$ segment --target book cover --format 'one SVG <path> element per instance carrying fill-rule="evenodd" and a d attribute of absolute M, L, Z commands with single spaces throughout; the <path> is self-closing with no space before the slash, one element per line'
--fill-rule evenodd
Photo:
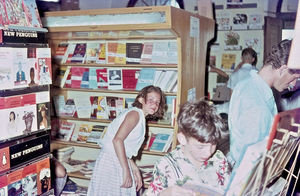
<path fill-rule="evenodd" d="M 83 73 L 81 82 L 80 87 L 81 88 L 89 88 L 89 68 L 86 68 Z"/>
<path fill-rule="evenodd" d="M 57 116 L 63 116 L 65 104 L 65 102 L 66 104 L 65 99 L 63 95 L 56 95 L 58 96 L 53 96 L 53 101 L 54 105 L 55 113 Z"/>
<path fill-rule="evenodd" d="M 225 33 L 225 37 L 224 41 L 225 43 L 224 50 L 242 50 L 242 46 L 240 44 L 240 34 L 238 32 L 232 31 L 230 31 Z"/>
<path fill-rule="evenodd" d="M 177 71 L 175 70 L 166 70 L 165 76 L 164 76 L 163 80 L 159 83 L 156 85 L 160 87 L 162 91 L 166 91 L 168 87 L 169 87 L 172 80 L 177 80 Z"/>
<path fill-rule="evenodd" d="M 134 103 L 135 99 L 136 98 L 125 97 L 125 108 L 129 108 L 133 107 L 132 104 Z"/>
<path fill-rule="evenodd" d="M 235 66 L 236 56 L 236 54 L 223 53 L 222 55 L 221 68 L 224 69 L 230 70 L 234 70 Z"/>
<path fill-rule="evenodd" d="M 30 69 L 27 65 L 26 58 L 27 60 L 27 48 L 12 48 L 13 52 L 13 69 L 14 81 L 14 87 L 18 88 L 21 87 L 27 87 L 29 78 Z"/>
<path fill-rule="evenodd" d="M 98 96 L 90 96 L 91 108 L 91 118 L 97 118 L 98 106 Z"/>
<path fill-rule="evenodd" d="M 93 143 L 97 143 L 99 142 L 102 137 L 103 139 L 104 133 L 106 126 L 98 125 L 94 125 L 93 124 L 92 129 L 86 141 L 86 142 Z"/>
<path fill-rule="evenodd" d="M 107 64 L 115 64 L 115 61 L 117 52 L 118 44 L 117 42 L 107 42 Z"/>
<path fill-rule="evenodd" d="M 37 78 L 39 82 L 40 85 L 52 84 L 52 80 L 51 75 L 52 77 L 51 58 L 51 49 L 49 48 L 38 48 L 36 49 L 37 61 Z"/>
<path fill-rule="evenodd" d="M 107 110 L 109 119 L 113 119 L 115 118 L 123 111 L 125 103 L 124 102 L 124 98 L 120 97 L 114 97 L 108 96 L 106 97 L 107 105 Z"/>
<path fill-rule="evenodd" d="M 141 57 L 140 64 L 151 64 L 152 59 L 153 43 L 154 42 L 145 42 L 143 46 L 142 54 Z"/>
<path fill-rule="evenodd" d="M 138 80 L 140 69 L 122 69 L 123 83 L 123 89 L 126 90 L 135 90 L 136 88 L 136 87 Z"/>
<path fill-rule="evenodd" d="M 68 180 L 66 183 L 62 192 L 64 194 L 66 193 L 75 194 L 75 192 L 76 192 L 78 188 L 76 183 L 73 181 L 69 179 Z"/>
<path fill-rule="evenodd" d="M 71 59 L 75 50 L 76 44 L 77 43 L 71 42 L 73 43 L 68 43 L 67 51 L 66 52 L 63 58 L 62 63 L 71 63 Z"/>
<path fill-rule="evenodd" d="M 13 70 L 13 50 L 9 48 L 4 47 L 0 47 L 0 65 L 1 63 L 0 70 L 0 84 L 1 82 L 0 88 L 1 90 L 6 89 L 11 89 L 13 88 L 15 79 Z"/>
<path fill-rule="evenodd" d="M 90 67 L 89 70 L 89 81 L 88 85 L 89 84 L 88 88 L 92 89 L 96 89 L 98 88 L 97 75 L 96 68 L 92 67 Z"/>
<path fill-rule="evenodd" d="M 79 88 L 81 87 L 81 83 L 83 78 L 83 73 L 89 70 L 87 69 L 89 68 L 83 67 L 77 67 L 73 66 L 75 67 L 71 67 L 70 74 L 71 72 L 71 88 Z"/>
<path fill-rule="evenodd" d="M 31 163 L 31 164 L 24 167 L 22 174 L 22 195 L 26 196 L 37 195 L 37 168 L 36 163 Z"/>
<path fill-rule="evenodd" d="M 169 143 L 172 136 L 169 134 L 161 133 L 157 133 L 153 142 L 150 148 L 150 151 L 165 152 L 167 148 Z"/>
<path fill-rule="evenodd" d="M 63 121 L 59 121 L 59 128 L 56 133 L 55 136 L 55 137 L 57 140 L 66 141 L 70 141 L 71 138 L 76 125 L 74 122 Z"/>
<path fill-rule="evenodd" d="M 175 41 L 169 41 L 168 44 L 167 59 L 167 64 L 178 64 L 178 53 L 177 42 Z"/>
<path fill-rule="evenodd" d="M 28 27 L 34 27 L 41 28 L 43 27 L 42 24 L 35 0 L 22 0 L 23 5 L 23 9 L 24 11 L 27 24 Z"/>
<path fill-rule="evenodd" d="M 113 90 L 122 90 L 123 88 L 122 73 L 122 69 L 120 68 L 108 68 L 108 89 Z"/>
<path fill-rule="evenodd" d="M 76 108 L 78 118 L 90 118 L 91 114 L 91 105 L 90 98 L 87 96 L 79 96 L 74 98 L 74 101 Z"/>
<path fill-rule="evenodd" d="M 8 195 L 22 195 L 22 169 L 18 169 L 18 170 L 12 172 L 7 175 L 8 185 Z"/>
<path fill-rule="evenodd" d="M 92 129 L 92 126 L 87 124 L 81 124 L 79 128 L 78 134 L 77 137 L 77 142 L 81 142 L 85 143 L 87 140 L 87 139 L 91 133 Z"/>
<path fill-rule="evenodd" d="M 9 25 L 9 21 L 7 15 L 5 1 L 1 0 L 0 3 L 0 26 L 5 26 Z"/>
<path fill-rule="evenodd" d="M 126 64 L 139 64 L 141 60 L 141 57 L 143 48 L 143 44 L 141 43 L 126 43 Z"/>
<path fill-rule="evenodd" d="M 96 63 L 99 64 L 106 64 L 106 43 L 100 43 L 99 46 L 99 50 L 97 56 Z"/>
<path fill-rule="evenodd" d="M 10 158 L 9 147 L 3 147 L 5 148 L 1 148 L 0 151 L 0 172 L 2 173 L 3 171 L 7 171 L 10 167 Z"/>
<path fill-rule="evenodd" d="M 116 56 L 115 60 L 115 64 L 126 64 L 126 43 L 118 43 L 117 46 Z"/>
<path fill-rule="evenodd" d="M 37 116 L 37 128 L 38 130 L 43 129 L 49 129 L 51 127 L 50 122 L 50 102 L 45 102 L 47 103 L 41 103 L 37 104 L 37 112 L 36 110 Z"/>
<path fill-rule="evenodd" d="M 152 53 L 151 64 L 167 64 L 168 56 L 168 51 L 169 45 L 168 47 L 168 42 L 162 41 L 157 41 L 153 42 L 153 48 Z M 171 59 L 171 56 L 170 57 Z"/>
<path fill-rule="evenodd" d="M 5 0 L 6 12 L 9 21 L 9 25 L 15 26 L 19 26 L 26 27 L 27 25 L 25 14 L 25 13 L 22 6 L 22 0 Z"/>
<path fill-rule="evenodd" d="M 50 159 L 48 158 L 46 158 L 42 160 L 37 162 L 37 192 L 39 195 L 46 192 L 50 190 L 51 186 L 51 180 L 50 163 Z"/>
<path fill-rule="evenodd" d="M 167 108 L 162 119 L 159 119 L 157 123 L 160 124 L 166 124 L 171 125 L 172 123 L 173 103 L 174 103 L 173 100 L 176 99 L 176 96 L 166 96 L 166 104 Z"/>
<path fill-rule="evenodd" d="M 104 68 L 100 69 L 96 69 L 97 80 L 97 84 L 98 88 L 102 88 L 107 89 L 108 87 L 108 75 L 107 68 Z"/>
<path fill-rule="evenodd" d="M 98 52 L 99 54 L 99 50 L 100 44 L 96 42 L 88 42 L 87 45 L 86 54 L 85 63 L 88 64 L 92 63 L 96 63 L 97 57 Z"/>
<path fill-rule="evenodd" d="M 138 91 L 145 87 L 153 84 L 153 82 L 155 74 L 155 69 L 153 68 L 142 68 L 139 75 L 138 81 L 136 86 L 136 90 L 138 90 Z"/>
<path fill-rule="evenodd" d="M 0 195 L 3 196 L 8 196 L 8 192 L 7 188 L 8 182 L 7 175 L 3 175 L 1 176 L 0 177 Z"/>
<path fill-rule="evenodd" d="M 58 44 L 56 48 L 55 53 L 53 57 L 54 61 L 55 62 L 60 64 L 62 61 L 67 51 L 67 50 L 69 43 L 65 42 L 62 42 Z"/>
<path fill-rule="evenodd" d="M 106 98 L 105 96 L 98 96 L 97 102 L 98 101 L 97 107 L 97 111 L 96 118 L 99 119 L 108 119 L 107 103 Z"/>
<path fill-rule="evenodd" d="M 165 91 L 168 92 L 172 92 L 172 90 L 174 86 L 175 85 L 177 84 L 178 74 L 176 70 L 173 72 L 173 76 L 172 74 L 171 78 L 167 84 L 166 87 Z"/>
<path fill-rule="evenodd" d="M 84 62 L 84 58 L 86 53 L 86 45 L 88 44 L 84 43 L 77 43 L 74 50 L 71 60 L 71 63 L 82 63 Z"/>

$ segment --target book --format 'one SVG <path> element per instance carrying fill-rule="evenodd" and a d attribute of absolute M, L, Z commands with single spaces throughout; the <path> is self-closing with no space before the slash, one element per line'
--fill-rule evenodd
<path fill-rule="evenodd" d="M 87 140 L 87 139 L 89 136 L 92 130 L 92 127 L 88 124 L 80 124 L 80 125 L 77 137 L 77 142 L 81 142 L 85 143 Z"/>
<path fill-rule="evenodd" d="M 62 115 L 64 111 L 65 103 L 65 99 L 63 95 L 56 95 L 58 96 L 54 96 L 53 99 L 54 106 L 55 112 L 57 116 L 62 116 Z"/>
<path fill-rule="evenodd" d="M 42 160 L 37 162 L 37 191 L 38 195 L 39 195 L 46 192 L 50 190 L 51 186 L 51 180 L 50 163 L 50 159 L 48 158 L 46 158 Z"/>
<path fill-rule="evenodd" d="M 74 50 L 73 54 L 71 58 L 71 63 L 82 63 L 84 62 L 84 58 L 86 53 L 86 45 L 88 44 L 84 43 L 77 43 Z"/>
<path fill-rule="evenodd" d="M 177 42 L 175 41 L 169 41 L 168 44 L 167 59 L 167 64 L 178 64 L 178 53 Z"/>
<path fill-rule="evenodd" d="M 126 43 L 126 64 L 139 64 L 141 60 L 141 57 L 143 48 L 143 44 L 141 43 Z"/>
<path fill-rule="evenodd" d="M 53 57 L 54 61 L 55 62 L 60 64 L 62 61 L 67 51 L 68 45 L 68 43 L 66 42 L 60 42 L 57 46 L 55 50 L 55 53 Z"/>
<path fill-rule="evenodd" d="M 136 88 L 136 87 L 138 80 L 140 69 L 122 69 L 123 85 L 123 89 L 126 90 L 135 90 Z"/>
<path fill-rule="evenodd" d="M 166 96 L 166 104 L 167 108 L 162 119 L 160 119 L 156 122 L 159 124 L 167 124 L 171 125 L 172 124 L 172 120 L 173 106 L 174 103 L 173 100 L 176 99 L 176 96 Z"/>
<path fill-rule="evenodd" d="M 68 179 L 62 191 L 62 194 L 69 193 L 74 193 L 76 192 L 78 188 L 77 189 L 77 184 L 73 181 L 69 179 Z"/>
<path fill-rule="evenodd" d="M 166 87 L 165 91 L 168 92 L 172 92 L 173 87 L 177 84 L 177 81 L 178 75 L 177 71 L 174 71 L 173 74 L 167 84 Z"/>
<path fill-rule="evenodd" d="M 125 97 L 125 108 L 129 108 L 133 107 L 132 104 L 134 103 L 135 99 L 136 98 Z"/>
<path fill-rule="evenodd" d="M 166 152 L 168 149 L 172 140 L 172 134 L 170 133 L 171 134 L 163 133 L 156 133 L 155 138 L 151 146 L 149 147 L 150 151 L 162 152 Z"/>
<path fill-rule="evenodd" d="M 105 132 L 105 128 L 106 130 L 107 128 L 106 126 L 98 125 L 93 125 L 90 133 L 88 137 L 87 138 L 86 142 L 93 143 L 98 143 L 103 137 Z"/>
<path fill-rule="evenodd" d="M 136 90 L 138 90 L 138 91 L 144 88 L 145 87 L 153 84 L 153 82 L 155 74 L 155 69 L 153 68 L 142 68 L 139 75 L 138 81 L 136 86 Z"/>
<path fill-rule="evenodd" d="M 123 111 L 125 103 L 124 102 L 124 98 L 120 97 L 116 97 L 108 96 L 106 98 L 107 103 L 107 107 L 108 117 L 109 119 L 113 119 L 115 118 Z"/>
<path fill-rule="evenodd" d="M 107 89 L 108 87 L 108 75 L 107 68 L 104 68 L 100 69 L 96 69 L 97 80 L 97 84 L 98 88 L 102 88 Z"/>
<path fill-rule="evenodd" d="M 168 42 L 164 41 L 157 41 L 153 42 L 153 48 L 152 53 L 151 64 L 167 64 L 168 56 L 168 51 L 169 45 L 168 47 Z M 171 59 L 171 56 L 170 57 Z"/>
<path fill-rule="evenodd" d="M 43 27 L 42 24 L 39 13 L 36 2 L 35 0 L 22 0 L 23 9 L 24 11 L 27 25 L 25 26 L 32 27 L 41 28 Z"/>
<path fill-rule="evenodd" d="M 55 135 L 55 137 L 57 140 L 66 141 L 70 141 L 71 138 L 76 125 L 74 122 L 63 121 L 59 121 L 59 128 Z"/>
<path fill-rule="evenodd" d="M 9 25 L 9 22 L 6 11 L 6 6 L 4 1 L 2 1 L 4 0 L 0 1 L 0 27 L 3 27 Z"/>
<path fill-rule="evenodd" d="M 9 147 L 2 147 L 4 148 L 0 148 L 0 171 L 1 173 L 8 170 L 10 167 L 10 156 Z"/>
<path fill-rule="evenodd" d="M 3 175 L 1 176 L 0 177 L 0 195 L 3 196 L 8 196 L 8 192 L 7 188 L 8 182 L 7 175 Z"/>
<path fill-rule="evenodd" d="M 25 166 L 22 172 L 22 195 L 37 195 L 37 168 L 36 163 L 32 163 L 26 166 Z"/>
<path fill-rule="evenodd" d="M 75 50 L 76 44 L 77 43 L 72 42 L 68 42 L 68 45 L 67 50 L 63 59 L 61 63 L 71 63 L 71 59 Z"/>
<path fill-rule="evenodd" d="M 8 174 L 7 176 L 8 186 L 7 185 L 8 191 L 8 195 L 22 195 L 22 170 L 23 170 L 22 168 Z"/>
<path fill-rule="evenodd" d="M 27 49 L 25 48 L 12 48 L 13 54 L 12 60 L 13 58 L 13 69 L 14 81 L 14 87 L 18 88 L 21 87 L 27 87 L 29 78 L 30 69 L 27 65 L 26 58 L 27 60 Z"/>
<path fill-rule="evenodd" d="M 0 80 L 1 84 L 0 89 L 12 89 L 14 86 L 14 77 L 12 67 L 13 69 L 12 63 L 13 65 L 13 50 L 9 48 L 4 47 L 0 47 L 0 65 L 1 63 L 0 72 Z"/>
<path fill-rule="evenodd" d="M 75 96 L 74 101 L 76 108 L 78 118 L 90 118 L 91 114 L 91 107 L 90 98 L 87 96 L 79 96 L 81 97 L 76 97 Z"/>
<path fill-rule="evenodd" d="M 69 87 L 71 84 L 71 67 L 69 66 L 67 66 L 64 70 L 63 67 L 59 67 L 58 70 L 58 76 L 57 80 L 58 78 L 57 84 L 58 84 L 60 88 Z"/>
<path fill-rule="evenodd" d="M 163 80 L 160 81 L 162 82 L 155 84 L 160 87 L 162 91 L 167 91 L 167 89 L 170 85 L 171 82 L 175 82 L 177 79 L 177 71 L 175 70 L 167 70 L 164 76 Z M 172 81 L 173 80 L 175 81 Z"/>
<path fill-rule="evenodd" d="M 126 64 L 126 43 L 118 43 L 117 46 L 117 48 L 115 60 L 115 64 Z"/>
<path fill-rule="evenodd" d="M 22 6 L 22 0 L 5 0 L 6 12 L 8 18 L 9 24 L 9 25 L 14 26 L 19 26 L 26 27 L 27 25 L 27 23 L 25 13 Z"/>
<path fill-rule="evenodd" d="M 65 116 L 72 117 L 74 116 L 76 112 L 76 108 L 75 104 L 74 99 L 69 98 L 69 100 L 68 98 L 63 108 L 63 113 L 62 111 L 61 116 Z"/>
<path fill-rule="evenodd" d="M 52 84 L 52 80 L 51 75 L 52 77 L 51 55 L 51 49 L 49 48 L 36 48 L 37 67 L 37 80 L 38 80 L 40 85 L 43 85 Z"/>
<path fill-rule="evenodd" d="M 88 84 L 89 84 L 88 88 L 92 89 L 96 89 L 98 88 L 97 75 L 96 68 L 92 67 L 90 67 L 89 70 L 89 80 Z"/>
<path fill-rule="evenodd" d="M 105 64 L 106 62 L 106 43 L 99 43 L 99 50 L 97 56 L 96 63 L 99 64 Z"/>
<path fill-rule="evenodd" d="M 117 52 L 118 44 L 117 42 L 107 42 L 107 64 L 115 64 L 115 61 Z"/>
<path fill-rule="evenodd" d="M 151 64 L 152 59 L 153 43 L 154 42 L 145 42 L 143 46 L 142 54 L 141 57 L 140 64 Z"/>
<path fill-rule="evenodd" d="M 98 96 L 98 97 L 97 101 L 98 99 L 97 109 L 96 118 L 99 119 L 108 119 L 108 115 L 107 104 L 106 97 L 104 96 Z"/>
<path fill-rule="evenodd" d="M 81 88 L 89 88 L 89 75 L 90 71 L 89 73 L 89 68 L 86 68 L 84 72 L 83 73 L 81 82 L 80 87 Z"/>
<path fill-rule="evenodd" d="M 224 69 L 230 70 L 234 70 L 235 66 L 236 56 L 236 54 L 223 53 L 222 56 L 221 68 Z"/>
<path fill-rule="evenodd" d="M 43 103 L 39 103 L 36 105 L 37 121 L 37 129 L 39 130 L 43 129 L 47 129 L 51 128 L 50 123 L 50 102 L 45 102 Z"/>
<path fill-rule="evenodd" d="M 97 118 L 98 104 L 98 96 L 90 96 L 91 108 L 91 118 Z"/>
<path fill-rule="evenodd" d="M 88 68 L 84 67 L 74 67 L 76 66 L 72 67 L 71 68 L 70 72 L 71 76 L 71 88 L 80 88 L 81 86 L 82 81 L 83 77 L 83 73 L 88 71 Z"/>
<path fill-rule="evenodd" d="M 85 63 L 88 64 L 92 63 L 96 63 L 97 57 L 98 52 L 99 54 L 99 50 L 100 44 L 96 42 L 89 42 L 87 43 L 86 54 Z"/>
<path fill-rule="evenodd" d="M 108 68 L 108 89 L 113 90 L 122 90 L 123 88 L 122 73 L 122 69 L 120 68 Z"/>

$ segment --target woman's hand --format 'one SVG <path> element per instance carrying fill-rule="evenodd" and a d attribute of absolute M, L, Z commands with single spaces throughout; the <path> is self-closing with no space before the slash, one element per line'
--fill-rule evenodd
<path fill-rule="evenodd" d="M 120 186 L 123 188 L 130 188 L 132 185 L 132 180 L 129 169 L 127 169 L 123 171 L 123 184 Z"/>
<path fill-rule="evenodd" d="M 139 168 L 138 168 L 133 160 L 130 160 L 131 168 L 132 168 L 133 176 L 135 181 L 136 187 L 136 191 L 139 191 L 143 184 L 142 178 L 141 175 Z"/>

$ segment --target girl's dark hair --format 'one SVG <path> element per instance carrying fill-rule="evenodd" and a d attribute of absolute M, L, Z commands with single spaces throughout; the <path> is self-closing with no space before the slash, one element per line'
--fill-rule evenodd
<path fill-rule="evenodd" d="M 271 65 L 273 69 L 278 69 L 283 65 L 287 65 L 288 60 L 291 46 L 292 41 L 290 40 L 284 39 L 286 40 L 282 40 L 278 45 L 272 46 L 272 50 L 271 51 L 268 55 L 265 60 L 264 65 L 265 66 Z"/>
<path fill-rule="evenodd" d="M 220 139 L 222 135 L 225 130 L 225 126 L 221 117 L 217 114 L 216 109 L 205 100 L 201 100 L 193 102 L 188 102 L 182 105 L 178 114 L 177 120 L 179 129 L 180 133 L 181 132 L 187 137 L 192 137 L 199 141 L 199 142 L 217 144 L 218 140 Z"/>
<path fill-rule="evenodd" d="M 12 113 L 14 117 L 14 121 L 16 118 L 16 116 L 14 112 L 12 111 L 11 110 L 9 117 Z M 10 117 L 9 120 L 10 121 L 11 121 Z"/>
<path fill-rule="evenodd" d="M 147 116 L 147 119 L 159 119 L 163 117 L 166 105 L 165 96 L 161 89 L 158 87 L 152 85 L 144 87 L 141 91 L 140 91 L 135 99 L 134 104 L 133 102 L 132 106 L 142 109 L 142 105 L 139 101 L 139 98 L 143 98 L 147 103 L 147 95 L 152 92 L 155 92 L 159 94 L 160 96 L 160 103 L 157 112 L 152 115 Z"/>

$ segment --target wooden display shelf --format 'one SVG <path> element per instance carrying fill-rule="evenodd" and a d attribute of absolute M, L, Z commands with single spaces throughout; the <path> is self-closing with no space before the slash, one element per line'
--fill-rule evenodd
<path fill-rule="evenodd" d="M 176 68 L 179 66 L 176 64 L 98 64 L 92 63 L 88 64 L 84 63 L 63 63 L 65 64 L 61 64 L 61 66 L 76 66 L 93 67 L 113 67 L 130 68 L 146 68 L 144 67 L 151 68 L 165 68 L 163 69 L 172 68 Z"/>
<path fill-rule="evenodd" d="M 79 171 L 75 171 L 77 172 L 68 172 L 68 176 L 71 177 L 82 179 L 86 180 L 90 180 L 92 178 L 90 177 L 84 176 L 84 174 L 83 174 Z"/>
<path fill-rule="evenodd" d="M 50 141 L 54 144 L 63 145 L 76 146 L 81 147 L 85 147 L 98 149 L 102 148 L 99 145 L 91 143 L 82 143 L 70 141 L 64 141 L 56 140 L 52 140 Z"/>
<path fill-rule="evenodd" d="M 112 121 L 113 120 L 105 119 L 99 119 L 83 118 L 67 117 L 59 117 L 59 119 L 64 120 L 70 120 L 79 121 L 92 122 L 107 123 L 111 123 Z M 153 127 L 170 128 L 174 128 L 174 127 L 170 125 L 162 124 L 149 123 L 147 124 L 149 127 Z"/>

